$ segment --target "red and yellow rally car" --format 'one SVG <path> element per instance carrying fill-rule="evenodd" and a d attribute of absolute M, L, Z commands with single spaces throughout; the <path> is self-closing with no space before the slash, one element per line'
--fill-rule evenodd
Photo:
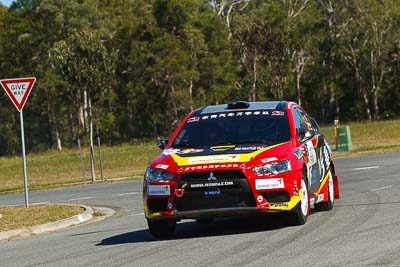
<path fill-rule="evenodd" d="M 256 214 L 278 211 L 287 211 L 292 224 L 300 225 L 305 223 L 313 205 L 320 210 L 332 210 L 334 200 L 339 198 L 338 180 L 332 159 L 330 147 L 313 119 L 296 103 L 283 101 L 253 102 L 238 101 L 228 104 L 203 107 L 192 112 L 182 121 L 169 140 L 160 140 L 159 145 L 164 151 L 150 162 L 145 174 L 143 188 L 144 213 L 151 233 L 157 237 L 167 236 L 175 232 L 176 222 L 182 219 L 195 219 L 200 222 L 209 221 L 216 217 Z"/>

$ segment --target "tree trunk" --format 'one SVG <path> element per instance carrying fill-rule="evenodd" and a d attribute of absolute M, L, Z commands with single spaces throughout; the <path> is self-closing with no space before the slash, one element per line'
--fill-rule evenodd
<path fill-rule="evenodd" d="M 256 101 L 256 91 L 257 75 L 257 61 L 256 56 L 253 61 L 253 79 L 252 96 L 252 101 Z"/>
<path fill-rule="evenodd" d="M 89 98 L 87 102 L 88 104 L 88 117 L 89 131 L 89 135 L 90 141 L 89 139 L 90 147 L 90 161 L 91 169 L 92 183 L 94 183 L 96 182 L 96 178 L 94 162 L 94 151 L 93 132 L 93 125 L 92 112 L 91 99 Z"/>
<path fill-rule="evenodd" d="M 365 109 L 367 117 L 368 120 L 372 120 L 370 106 L 369 108 L 370 104 L 369 99 L 365 88 L 363 84 L 359 69 L 356 66 L 356 78 L 361 95 L 365 105 Z"/>
<path fill-rule="evenodd" d="M 47 88 L 45 88 L 46 104 L 47 117 L 48 123 L 47 132 L 49 139 L 50 146 L 53 150 L 54 147 L 53 134 L 53 125 L 52 114 L 50 104 L 50 98 L 49 93 Z"/>
<path fill-rule="evenodd" d="M 57 150 L 60 151 L 62 150 L 62 144 L 59 131 L 58 126 L 56 128 L 56 136 L 57 146 Z"/>
<path fill-rule="evenodd" d="M 296 77 L 297 78 L 296 81 L 297 91 L 298 105 L 302 106 L 301 105 L 301 97 L 300 82 L 301 75 L 298 71 Z"/>
<path fill-rule="evenodd" d="M 75 143 L 75 135 L 74 118 L 73 113 L 70 105 L 68 105 L 69 118 L 68 119 L 69 131 L 71 145 Z"/>
<path fill-rule="evenodd" d="M 191 78 L 189 87 L 190 103 L 190 108 L 192 112 L 193 110 L 193 81 Z"/>
<path fill-rule="evenodd" d="M 87 122 L 88 118 L 88 98 L 87 91 L 85 90 L 83 91 L 84 97 L 84 104 L 83 111 L 84 115 L 83 118 L 84 118 L 83 122 L 83 126 L 86 126 L 86 132 L 89 132 L 89 126 Z"/>

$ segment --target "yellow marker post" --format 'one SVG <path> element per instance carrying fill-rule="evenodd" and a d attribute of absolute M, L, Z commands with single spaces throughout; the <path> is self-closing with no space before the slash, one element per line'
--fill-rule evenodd
<path fill-rule="evenodd" d="M 335 146 L 337 151 L 338 145 L 338 129 L 337 131 L 339 124 L 339 120 L 334 120 L 334 130 Z"/>

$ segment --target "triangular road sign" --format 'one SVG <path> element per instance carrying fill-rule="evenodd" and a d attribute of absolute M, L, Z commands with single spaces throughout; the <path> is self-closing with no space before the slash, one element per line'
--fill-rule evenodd
<path fill-rule="evenodd" d="M 17 110 L 21 112 L 24 106 L 33 86 L 37 78 L 33 77 L 28 78 L 5 79 L 0 80 L 1 85 L 8 95 L 9 97 L 12 101 L 17 109 Z"/>

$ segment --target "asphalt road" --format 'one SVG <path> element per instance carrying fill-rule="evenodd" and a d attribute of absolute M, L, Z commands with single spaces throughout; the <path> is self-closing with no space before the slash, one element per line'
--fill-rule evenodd
<path fill-rule="evenodd" d="M 221 219 L 204 226 L 189 220 L 178 223 L 176 236 L 170 240 L 157 241 L 150 235 L 142 212 L 141 181 L 133 181 L 71 188 L 30 193 L 31 203 L 48 202 L 80 203 L 89 205 L 114 207 L 118 210 L 117 215 L 100 222 L 73 227 L 68 229 L 23 239 L 0 242 L 0 266 L 169 266 L 241 266 L 245 265 L 258 266 L 400 266 L 400 153 L 337 159 L 336 166 L 340 181 L 341 199 L 335 202 L 333 211 L 313 213 L 306 224 L 302 226 L 287 227 L 283 216 L 277 215 L 258 218 L 234 219 Z M 0 205 L 24 203 L 23 194 L 0 196 Z"/>

